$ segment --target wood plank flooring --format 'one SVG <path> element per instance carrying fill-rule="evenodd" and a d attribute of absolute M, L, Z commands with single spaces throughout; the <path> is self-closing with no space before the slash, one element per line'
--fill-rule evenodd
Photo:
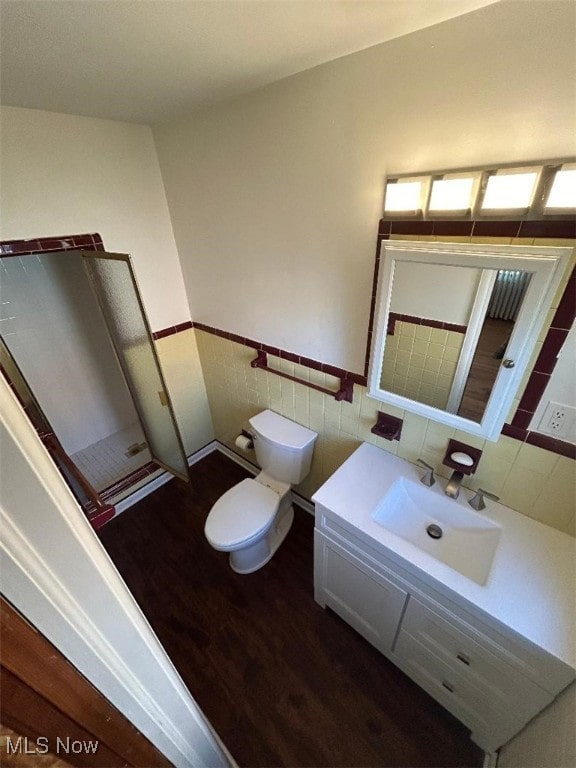
<path fill-rule="evenodd" d="M 313 599 L 313 516 L 298 508 L 290 534 L 272 560 L 257 573 L 242 576 L 231 571 L 226 554 L 213 551 L 204 539 L 203 526 L 211 506 L 225 490 L 249 475 L 240 467 L 216 451 L 191 468 L 191 486 L 173 480 L 105 526 L 99 533 L 103 543 L 202 710 L 241 766 L 426 766 L 439 768 L 481 766 L 483 754 L 469 739 L 468 731 L 360 636 L 330 611 L 321 609 Z"/>

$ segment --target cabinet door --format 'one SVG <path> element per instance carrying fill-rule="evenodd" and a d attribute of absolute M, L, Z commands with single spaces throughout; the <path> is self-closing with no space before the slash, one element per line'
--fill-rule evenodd
<path fill-rule="evenodd" d="M 317 531 L 315 535 L 315 598 L 323 606 L 327 605 L 377 648 L 386 654 L 390 653 L 408 594 L 362 561 L 354 554 Z"/>

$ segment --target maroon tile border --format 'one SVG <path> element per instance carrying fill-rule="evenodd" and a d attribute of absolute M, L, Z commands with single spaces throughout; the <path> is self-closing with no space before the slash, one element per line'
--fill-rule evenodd
<path fill-rule="evenodd" d="M 107 506 L 88 516 L 88 519 L 93 528 L 97 530 L 104 525 L 116 515 L 116 511 L 114 506 Z"/>
<path fill-rule="evenodd" d="M 571 329 L 576 313 L 576 268 L 572 273 L 568 281 L 567 285 L 556 312 L 551 323 L 551 328 L 561 329 L 568 331 Z"/>
<path fill-rule="evenodd" d="M 391 220 L 390 223 L 391 226 L 389 231 L 392 238 L 396 234 L 425 235 L 433 235 L 434 231 L 434 221 Z"/>
<path fill-rule="evenodd" d="M 213 327 L 202 323 L 194 322 L 192 327 L 249 347 L 253 349 L 257 352 L 261 351 L 286 360 L 358 384 L 366 386 L 367 380 L 365 376 L 319 361 L 309 358 L 272 346 Z"/>
<path fill-rule="evenodd" d="M 489 220 L 485 221 L 475 221 L 473 229 L 473 236 L 498 237 L 507 237 L 511 238 L 518 237 L 521 225 L 520 221 L 497 220 L 493 221 Z"/>
<path fill-rule="evenodd" d="M 572 459 L 576 459 L 576 445 L 559 440 L 552 437 L 531 431 L 527 433 L 526 442 L 530 444 L 562 455 Z"/>
<path fill-rule="evenodd" d="M 465 334 L 467 330 L 467 326 L 444 322 L 416 316 L 398 313 L 389 312 L 389 320 L 387 334 L 394 335 L 396 322 L 401 321 L 423 326 L 461 333 Z"/>
<path fill-rule="evenodd" d="M 152 460 L 136 470 L 100 492 L 101 497 L 106 501 L 119 493 L 128 489 L 133 485 L 160 470 L 162 468 Z"/>
<path fill-rule="evenodd" d="M 502 434 L 518 440 L 544 449 L 572 459 L 576 459 L 576 445 L 539 433 L 523 428 L 509 424 L 504 424 L 502 430 Z"/>
<path fill-rule="evenodd" d="M 521 222 L 519 233 L 518 237 L 533 238 L 553 238 L 576 239 L 576 218 L 567 218 L 562 220 L 525 220 Z"/>
<path fill-rule="evenodd" d="M 512 422 L 512 426 L 525 430 L 528 430 L 531 421 L 534 414 L 534 412 L 519 407 L 516 412 L 513 418 Z"/>
<path fill-rule="evenodd" d="M 449 220 L 439 219 L 413 220 L 381 219 L 379 227 L 379 235 L 389 234 L 393 237 L 398 234 L 407 235 L 468 236 L 483 236 L 576 239 L 576 218 L 568 216 L 561 219 L 538 219 L 534 220 L 524 219 L 498 219 L 494 220 L 484 219 L 465 219 Z"/>
<path fill-rule="evenodd" d="M 99 492 L 99 496 L 103 501 L 107 502 L 116 495 L 131 488 L 136 483 L 152 475 L 163 468 L 151 461 L 122 478 L 112 485 Z M 97 513 L 97 508 L 92 502 L 88 502 L 83 508 L 90 520 L 93 514 Z"/>
<path fill-rule="evenodd" d="M 179 324 L 165 328 L 159 331 L 153 332 L 152 335 L 154 340 L 158 340 L 194 327 L 193 321 L 186 321 Z"/>
<path fill-rule="evenodd" d="M 538 406 L 546 386 L 556 365 L 558 355 L 576 316 L 576 267 L 571 274 L 558 308 L 553 318 L 542 347 L 519 403 L 518 409 L 512 420 L 512 426 L 527 429 Z M 548 439 L 554 441 L 555 437 Z"/>
<path fill-rule="evenodd" d="M 85 250 L 103 250 L 103 242 L 101 236 L 97 233 L 92 234 L 84 234 L 31 239 L 27 240 L 9 240 L 0 242 L 0 257 L 22 256 L 50 252 L 82 249 Z"/>
<path fill-rule="evenodd" d="M 522 442 L 526 441 L 528 433 L 527 429 L 511 425 L 512 424 L 505 423 L 502 428 L 501 434 L 518 440 Z"/>
<path fill-rule="evenodd" d="M 443 220 L 433 221 L 433 236 L 458 236 L 465 237 L 473 234 L 473 229 L 475 225 L 475 221 Z"/>
<path fill-rule="evenodd" d="M 486 236 L 567 239 L 576 240 L 576 217 L 568 217 L 560 220 L 475 220 L 417 221 L 382 219 L 379 224 L 368 335 L 365 360 L 365 377 L 368 375 L 374 320 L 376 295 L 382 242 L 396 235 Z M 504 424 L 502 434 L 572 458 L 576 458 L 576 447 L 569 443 L 528 430 L 529 425 L 556 364 L 557 356 L 576 317 L 576 268 L 572 273 L 544 341 L 542 349 L 535 364 L 511 424 Z M 388 332 L 394 332 L 394 321 L 401 318 L 397 314 L 389 326 Z"/>

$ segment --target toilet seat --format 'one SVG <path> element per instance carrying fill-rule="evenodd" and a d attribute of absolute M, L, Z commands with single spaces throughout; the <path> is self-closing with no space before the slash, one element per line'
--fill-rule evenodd
<path fill-rule="evenodd" d="M 279 506 L 280 496 L 270 488 L 252 479 L 245 479 L 224 493 L 211 509 L 205 524 L 205 535 L 209 542 L 216 549 L 231 550 L 238 546 L 248 542 L 262 532 L 272 521 Z"/>

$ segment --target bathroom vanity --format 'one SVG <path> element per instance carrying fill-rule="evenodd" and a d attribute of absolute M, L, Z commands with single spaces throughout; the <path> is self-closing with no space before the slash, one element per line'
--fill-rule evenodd
<path fill-rule="evenodd" d="M 450 499 L 443 494 L 444 479 L 428 489 L 420 483 L 422 469 L 365 442 L 315 494 L 315 600 L 322 606 L 331 608 L 470 729 L 472 739 L 487 752 L 493 752 L 520 731 L 528 721 L 551 702 L 576 676 L 576 621 L 574 605 L 574 539 L 490 500 L 481 514 L 471 510 L 467 500 L 473 494 L 463 488 L 458 499 Z M 436 541 L 426 534 L 426 521 L 441 525 L 443 536 Z"/>

